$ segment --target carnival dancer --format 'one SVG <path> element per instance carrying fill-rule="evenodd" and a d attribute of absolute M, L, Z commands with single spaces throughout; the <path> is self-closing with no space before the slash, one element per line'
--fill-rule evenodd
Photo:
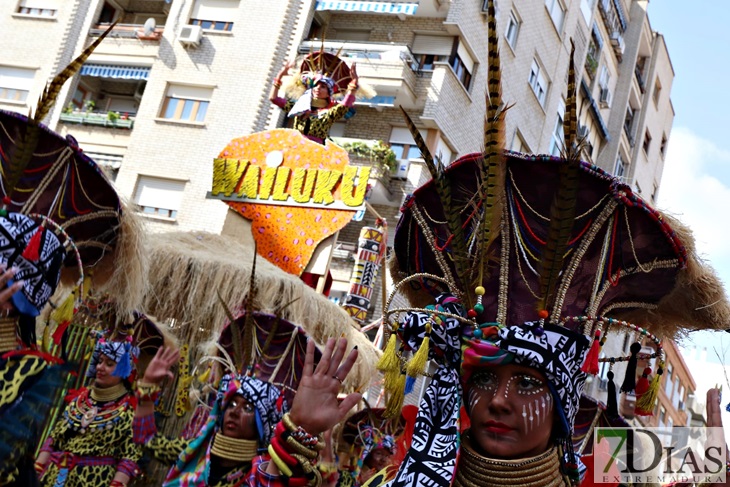
<path fill-rule="evenodd" d="M 293 119 L 293 128 L 312 140 L 323 145 L 333 124 L 343 118 L 353 106 L 356 99 L 356 93 L 360 86 L 355 62 L 348 68 L 346 64 L 334 55 L 319 51 L 306 56 L 298 75 L 294 76 L 292 86 L 286 86 L 287 96 L 297 97 L 295 99 L 279 98 L 278 93 L 282 85 L 282 78 L 288 75 L 293 62 L 287 62 L 274 79 L 270 94 L 269 100 L 287 113 L 287 118 Z M 345 94 L 339 101 L 334 97 L 343 90 Z M 301 93 L 301 87 L 306 90 Z"/>
<path fill-rule="evenodd" d="M 35 474 L 32 468 L 24 470 L 24 459 L 28 458 L 39 440 L 38 435 L 58 389 L 63 383 L 69 370 L 49 366 L 63 361 L 38 347 L 35 333 L 36 319 L 56 291 L 62 278 L 73 290 L 65 300 L 55 299 L 58 315 L 63 317 L 55 335 L 60 341 L 82 294 L 84 277 L 93 268 L 93 285 L 97 287 L 110 286 L 124 298 L 118 305 L 123 308 L 139 286 L 133 280 L 142 276 L 134 271 L 143 257 L 138 240 L 140 232 L 132 212 L 127 212 L 112 185 L 93 161 L 83 154 L 72 137 L 61 137 L 40 123 L 48 114 L 62 85 L 80 68 L 96 46 L 105 38 L 107 31 L 66 68 L 53 79 L 43 92 L 34 113 L 30 117 L 0 110 L 0 196 L 0 263 L 14 274 L 8 281 L 15 292 L 0 321 L 0 387 L 0 485 L 10 485 L 15 481 L 22 485 L 33 485 Z"/>
<path fill-rule="evenodd" d="M 406 377 L 424 374 L 429 357 L 437 367 L 419 409 L 412 445 L 390 486 L 464 487 L 516 485 L 542 487 L 580 484 L 583 469 L 573 449 L 571 435 L 581 392 L 588 374 L 597 374 L 600 360 L 628 363 L 621 390 L 636 393 L 636 414 L 652 414 L 663 365 L 662 343 L 656 335 L 673 339 L 681 330 L 726 328 L 730 309 L 719 279 L 695 255 L 690 231 L 677 222 L 649 207 L 631 188 L 592 165 L 580 162 L 581 141 L 577 139 L 576 79 L 573 63 L 569 69 L 563 157 L 557 158 L 503 152 L 504 132 L 494 1 L 488 3 L 489 47 L 489 73 L 484 153 L 467 155 L 440 171 L 411 120 L 407 121 L 433 177 L 406 202 L 396 231 L 392 272 L 398 290 L 402 290 L 414 307 L 389 310 L 382 321 L 392 327 L 381 365 L 389 398 L 387 408 L 393 415 L 401 408 Z M 626 331 L 637 338 L 630 356 L 598 359 L 608 331 Z M 654 369 L 635 370 L 640 359 L 655 359 Z M 641 340 L 654 347 L 652 353 L 642 357 Z M 368 485 L 377 485 L 377 475 Z"/>
<path fill-rule="evenodd" d="M 178 358 L 175 350 L 161 351 L 151 362 L 138 386 L 139 403 L 134 424 L 135 441 L 144 446 L 158 461 L 171 466 L 163 485 L 192 485 L 224 487 L 234 486 L 249 482 L 252 470 L 263 457 L 267 458 L 273 429 L 288 409 L 287 395 L 291 399 L 300 379 L 306 351 L 306 336 L 300 328 L 274 315 L 256 311 L 247 310 L 225 327 L 217 341 L 220 352 L 213 362 L 215 366 L 222 366 L 222 375 L 209 414 L 196 416 L 205 418 L 196 432 L 186 437 L 168 438 L 158 432 L 154 420 L 154 401 L 160 394 L 162 381 L 171 375 L 168 371 Z M 246 350 L 256 349 L 254 354 L 242 353 L 241 346 Z"/>
<path fill-rule="evenodd" d="M 138 314 L 132 324 L 120 326 L 104 335 L 100 335 L 94 349 L 87 373 L 94 381 L 90 387 L 81 389 L 69 403 L 42 447 L 36 465 L 43 486 L 64 487 L 95 485 L 118 487 L 125 486 L 140 473 L 138 463 L 142 455 L 142 449 L 133 442 L 132 428 L 135 402 L 130 388 L 135 376 L 136 363 L 139 359 L 140 347 L 150 355 L 162 345 L 163 337 L 156 325 L 144 315 Z"/>

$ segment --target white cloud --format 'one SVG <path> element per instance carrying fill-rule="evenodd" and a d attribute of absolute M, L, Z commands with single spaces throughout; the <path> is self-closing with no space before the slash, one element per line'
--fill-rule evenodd
<path fill-rule="evenodd" d="M 724 282 L 730 282 L 730 225 L 728 221 L 730 217 L 730 153 L 721 149 L 685 128 L 676 128 L 672 133 L 669 145 L 660 189 L 658 207 L 676 216 L 693 230 L 699 253 L 713 264 Z"/>

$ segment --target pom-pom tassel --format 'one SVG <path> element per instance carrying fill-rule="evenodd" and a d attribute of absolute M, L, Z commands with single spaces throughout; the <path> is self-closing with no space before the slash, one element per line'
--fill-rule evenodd
<path fill-rule="evenodd" d="M 129 352 L 129 347 L 125 345 L 125 351 L 116 366 L 112 374 L 114 376 L 120 377 L 124 379 L 128 377 L 132 371 L 131 358 Z"/>
<path fill-rule="evenodd" d="M 613 380 L 614 374 L 612 370 L 607 371 L 607 377 L 608 381 L 607 386 L 607 400 L 606 415 L 610 418 L 614 418 L 619 416 L 618 410 L 616 388 L 615 384 Z"/>
<path fill-rule="evenodd" d="M 386 372 L 398 369 L 399 364 L 399 360 L 396 354 L 396 346 L 397 334 L 395 331 L 391 331 L 386 348 L 383 353 L 376 366 L 379 371 Z"/>
<path fill-rule="evenodd" d="M 636 373 L 638 358 L 637 356 L 641 349 L 641 343 L 635 342 L 630 346 L 631 355 L 628 361 L 626 372 L 621 388 L 621 392 L 626 392 L 626 393 L 634 391 L 636 387 Z"/>
<path fill-rule="evenodd" d="M 580 370 L 588 374 L 595 375 L 599 373 L 599 356 L 601 347 L 600 342 L 601 334 L 600 330 L 596 330 L 593 342 L 586 356 L 583 364 Z"/>
<path fill-rule="evenodd" d="M 405 393 L 406 377 L 405 373 L 400 373 L 397 379 L 395 387 L 389 396 L 384 414 L 384 418 L 392 418 L 399 415 L 404 402 Z"/>
<path fill-rule="evenodd" d="M 38 227 L 36 231 L 32 236 L 25 248 L 21 256 L 28 261 L 33 262 L 37 262 L 40 258 L 40 250 L 43 233 L 45 228 L 44 223 Z"/>
<path fill-rule="evenodd" d="M 637 384 L 637 400 L 635 406 L 635 414 L 642 416 L 648 416 L 653 414 L 654 407 L 657 399 L 661 376 L 660 369 L 653 377 L 646 387 L 646 389 L 639 398 L 640 384 Z M 645 374 L 639 382 L 641 384 L 647 374 L 646 371 L 652 372 L 650 368 L 645 369 Z"/>
<path fill-rule="evenodd" d="M 52 337 L 53 341 L 56 345 L 60 344 L 62 337 L 73 318 L 75 310 L 76 296 L 76 290 L 73 290 L 67 297 L 60 306 L 55 309 L 51 314 L 51 318 L 57 325 Z"/>
<path fill-rule="evenodd" d="M 425 326 L 426 328 L 425 335 L 418 349 L 409 362 L 406 368 L 407 375 L 414 378 L 424 374 L 428 361 L 430 340 L 431 328 L 431 324 L 427 322 Z"/>

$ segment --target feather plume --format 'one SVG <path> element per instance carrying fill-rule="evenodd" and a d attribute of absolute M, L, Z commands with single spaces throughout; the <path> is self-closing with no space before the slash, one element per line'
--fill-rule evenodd
<path fill-rule="evenodd" d="M 480 235 L 480 259 L 479 278 L 476 285 L 481 285 L 488 262 L 487 252 L 491 244 L 498 235 L 502 211 L 502 196 L 505 178 L 503 149 L 505 145 L 504 124 L 504 118 L 507 108 L 503 108 L 501 89 L 501 73 L 494 1 L 490 0 L 488 6 L 488 79 L 486 101 L 487 105 L 484 132 L 484 144 L 483 155 L 480 166 L 480 178 L 479 195 L 483 206 L 481 218 L 479 223 Z"/>
<path fill-rule="evenodd" d="M 65 82 L 77 72 L 90 55 L 116 25 L 116 21 L 74 60 L 59 73 L 53 79 L 45 88 L 38 102 L 34 117 L 29 113 L 29 123 L 26 128 L 26 134 L 18 140 L 16 151 L 11 158 L 8 170 L 8 176 L 5 186 L 8 197 L 12 194 L 36 148 L 40 134 L 38 125 L 46 116 L 55 102 L 58 95 Z"/>
<path fill-rule="evenodd" d="M 243 338 L 243 364 L 249 367 L 253 367 L 253 349 L 255 330 L 255 320 L 253 314 L 255 301 L 257 292 L 256 277 L 256 266 L 258 254 L 256 246 L 254 243 L 254 256 L 251 269 L 249 289 L 250 289 L 245 308 L 246 312 L 244 323 Z"/>
<path fill-rule="evenodd" d="M 467 249 L 462 226 L 460 209 L 456 208 L 452 198 L 451 187 L 451 182 L 445 171 L 445 167 L 438 159 L 435 163 L 433 157 L 418 129 L 404 109 L 400 107 L 409 130 L 420 151 L 433 180 L 438 195 L 443 207 L 445 217 L 448 224 L 451 241 L 450 245 L 451 255 L 455 268 L 457 281 L 461 282 L 462 286 L 467 285 L 469 269 Z"/>
<path fill-rule="evenodd" d="M 224 310 L 229 321 L 229 325 L 231 328 L 231 337 L 233 345 L 235 370 L 239 370 L 240 372 L 243 363 L 242 361 L 243 355 L 242 350 L 240 329 L 233 314 L 218 290 L 216 290 L 217 297 Z"/>
<path fill-rule="evenodd" d="M 570 62 L 568 86 L 568 94 L 564 126 L 564 133 L 566 149 L 565 158 L 559 169 L 559 182 L 550 208 L 550 224 L 546 243 L 542 253 L 540 277 L 540 299 L 538 305 L 538 310 L 548 309 L 548 304 L 552 298 L 563 266 L 564 257 L 572 231 L 575 217 L 578 188 L 579 166 L 577 146 L 574 142 L 577 129 L 575 74 L 573 54 L 575 49 L 573 45 Z"/>

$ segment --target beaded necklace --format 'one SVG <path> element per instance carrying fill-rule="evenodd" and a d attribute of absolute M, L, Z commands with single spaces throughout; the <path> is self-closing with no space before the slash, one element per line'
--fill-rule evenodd
<path fill-rule="evenodd" d="M 64 418 L 68 423 L 71 429 L 84 435 L 88 430 L 96 431 L 104 429 L 111 430 L 122 418 L 122 414 L 126 409 L 127 403 L 126 399 L 127 391 L 122 383 L 107 389 L 114 389 L 114 391 L 108 390 L 101 394 L 106 401 L 99 400 L 99 394 L 94 388 L 91 392 L 86 388 L 75 400 L 71 402 L 64 412 Z M 111 400 L 106 398 L 114 396 Z"/>

